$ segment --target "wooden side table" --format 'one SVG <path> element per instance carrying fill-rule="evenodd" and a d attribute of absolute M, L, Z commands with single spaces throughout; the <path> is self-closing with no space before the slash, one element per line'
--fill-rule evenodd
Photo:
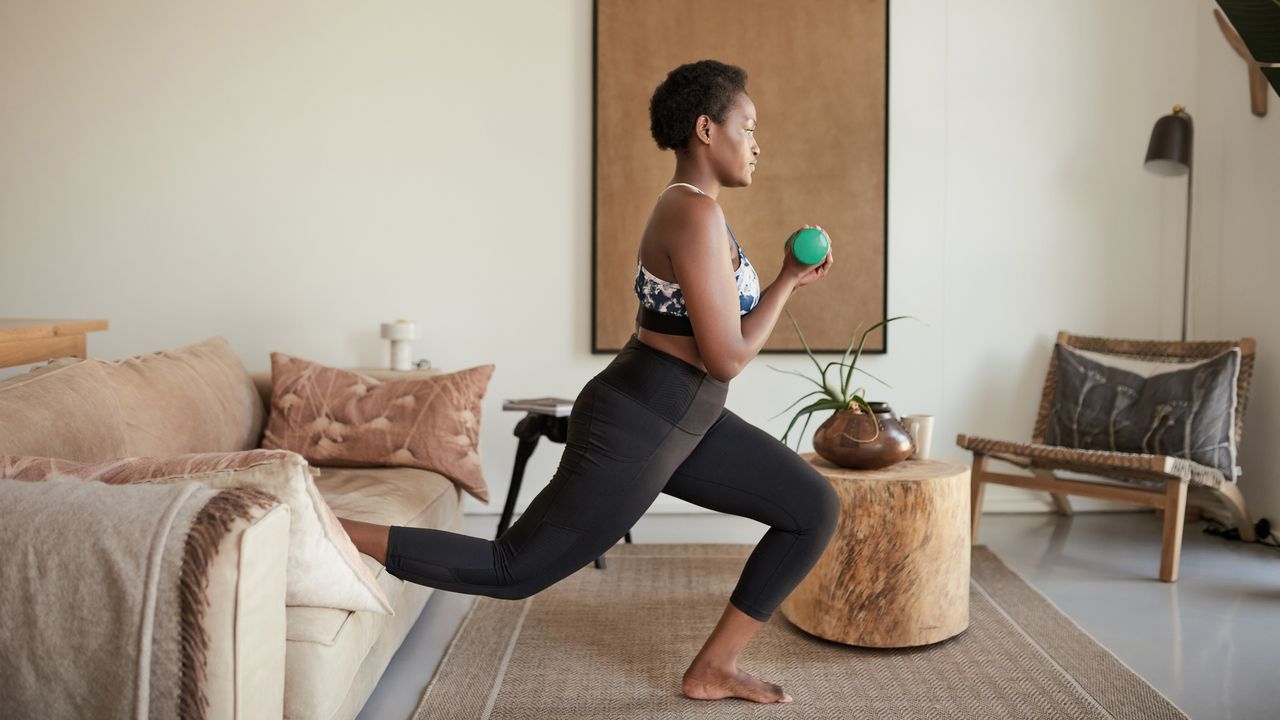
<path fill-rule="evenodd" d="M 64 356 L 86 357 L 86 333 L 108 329 L 108 321 L 104 319 L 52 319 L 0 318 L 0 368 L 41 362 Z"/>
<path fill-rule="evenodd" d="M 879 470 L 860 471 L 841 468 L 812 452 L 801 455 L 833 484 L 840 498 L 842 509 L 839 526 L 828 547 L 809 574 L 780 606 L 785 618 L 812 635 L 851 645 L 885 648 L 910 647 L 936 643 L 959 634 L 968 627 L 970 570 L 969 466 L 941 459 L 907 460 Z"/>

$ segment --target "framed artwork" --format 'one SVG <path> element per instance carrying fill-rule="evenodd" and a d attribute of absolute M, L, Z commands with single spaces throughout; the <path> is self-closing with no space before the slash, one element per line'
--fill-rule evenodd
<path fill-rule="evenodd" d="M 748 188 L 724 188 L 717 198 L 736 236 L 766 287 L 782 268 L 784 240 L 803 224 L 819 224 L 830 234 L 836 259 L 830 273 L 796 293 L 787 304 L 813 352 L 843 353 L 854 334 L 887 317 L 888 0 L 642 0 L 596 0 L 594 11 L 593 86 L 592 353 L 617 353 L 636 329 L 637 298 L 633 290 L 637 250 L 649 215 L 676 168 L 674 153 L 658 149 L 649 131 L 648 100 L 674 67 L 706 58 L 742 67 L 748 73 L 747 90 L 757 109 L 758 167 Z M 804 353 L 800 339 L 784 312 L 762 351 Z M 868 336 L 863 353 L 887 352 L 887 327 L 883 326 Z"/>

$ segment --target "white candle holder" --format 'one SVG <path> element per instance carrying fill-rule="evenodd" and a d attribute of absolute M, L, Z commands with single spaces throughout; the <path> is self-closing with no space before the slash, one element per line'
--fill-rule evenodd
<path fill-rule="evenodd" d="M 410 359 L 411 351 L 411 341 L 417 338 L 417 328 L 415 324 L 406 320 L 400 319 L 392 323 L 381 323 L 381 337 L 391 341 L 391 370 L 406 371 L 413 368 L 413 364 Z"/>

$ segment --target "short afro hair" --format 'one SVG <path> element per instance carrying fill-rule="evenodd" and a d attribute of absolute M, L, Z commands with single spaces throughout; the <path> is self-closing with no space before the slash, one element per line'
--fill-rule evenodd
<path fill-rule="evenodd" d="M 654 92 L 649 103 L 651 132 L 659 148 L 683 152 L 694 134 L 696 119 L 704 113 L 717 123 L 723 123 L 738 93 L 746 94 L 747 73 L 740 67 L 708 59 L 695 62 L 684 64 L 672 70 Z"/>

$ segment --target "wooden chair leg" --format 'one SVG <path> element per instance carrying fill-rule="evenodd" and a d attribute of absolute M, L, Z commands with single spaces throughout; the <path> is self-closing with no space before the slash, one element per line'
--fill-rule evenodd
<path fill-rule="evenodd" d="M 1172 481 L 1167 483 L 1163 528 L 1160 571 L 1159 578 L 1165 582 L 1177 582 L 1179 568 L 1181 545 L 1184 525 L 1187 494 L 1187 483 Z"/>
<path fill-rule="evenodd" d="M 983 479 L 988 457 L 984 454 L 974 453 L 971 471 L 971 545 L 976 545 L 983 502 L 985 483 Z"/>
<path fill-rule="evenodd" d="M 1055 509 L 1059 514 L 1069 516 L 1073 515 L 1073 508 L 1070 502 L 1068 495 L 1060 493 L 1051 493 L 1051 495 Z"/>
<path fill-rule="evenodd" d="M 1228 481 L 1223 484 L 1221 488 L 1213 489 L 1214 494 L 1225 504 L 1236 524 L 1241 540 L 1248 542 L 1253 542 L 1257 540 L 1255 528 L 1251 520 L 1243 497 L 1235 483 Z"/>
<path fill-rule="evenodd" d="M 1055 511 L 1059 514 L 1067 516 L 1073 516 L 1073 509 L 1067 494 L 1063 493 L 1056 493 L 1050 492 L 1051 498 Z M 1039 468 L 1027 468 L 1035 477 L 1048 480 L 1058 480 L 1057 476 L 1050 470 Z"/>
<path fill-rule="evenodd" d="M 1201 508 L 1189 504 L 1192 500 L 1189 494 L 1188 499 L 1188 506 L 1184 513 L 1184 523 L 1192 523 L 1197 522 L 1202 519 L 1202 515 Z M 1157 519 L 1163 521 L 1165 510 L 1162 508 L 1154 508 L 1154 513 Z"/>
<path fill-rule="evenodd" d="M 1073 515 L 1073 509 L 1067 494 L 1063 493 L 1051 493 L 1050 494 L 1056 512 L 1062 515 L 1070 516 Z M 1043 479 L 1054 480 L 1058 479 L 1052 470 L 1029 468 L 1034 476 Z"/>

